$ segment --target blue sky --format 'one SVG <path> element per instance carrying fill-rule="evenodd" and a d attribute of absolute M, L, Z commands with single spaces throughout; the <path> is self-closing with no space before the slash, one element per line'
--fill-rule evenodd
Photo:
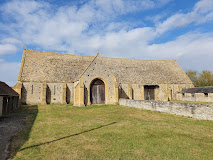
<path fill-rule="evenodd" d="M 213 0 L 115 0 L 22 0 L 0 0 L 0 81 L 4 81 L 13 86 L 17 81 L 24 45 L 28 49 L 50 51 L 65 53 L 87 55 L 96 55 L 98 48 L 100 51 L 100 56 L 147 59 L 154 59 L 177 60 L 180 65 L 184 70 L 191 69 L 200 71 L 205 70 L 213 70 Z"/>

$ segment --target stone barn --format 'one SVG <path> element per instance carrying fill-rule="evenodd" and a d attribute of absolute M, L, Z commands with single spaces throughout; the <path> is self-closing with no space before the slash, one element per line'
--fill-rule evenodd
<path fill-rule="evenodd" d="M 10 87 L 5 83 L 0 81 L 0 116 L 4 115 L 9 113 L 15 109 L 18 108 L 19 94 L 16 92 Z"/>
<path fill-rule="evenodd" d="M 75 105 L 73 106 L 84 106 L 92 104 L 118 104 L 119 98 L 123 98 L 139 100 L 147 100 L 168 101 L 176 98 L 176 93 L 180 91 L 184 88 L 194 87 L 191 81 L 175 60 L 154 60 L 132 59 L 105 57 L 100 56 L 98 52 L 96 56 L 88 56 L 40 51 L 28 50 L 24 49 L 18 80 L 18 82 L 15 87 L 16 91 L 21 94 L 21 102 L 24 104 L 63 104 L 70 103 Z"/>

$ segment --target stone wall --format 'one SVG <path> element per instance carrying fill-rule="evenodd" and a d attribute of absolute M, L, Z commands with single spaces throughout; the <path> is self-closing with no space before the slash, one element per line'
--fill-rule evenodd
<path fill-rule="evenodd" d="M 109 69 L 100 58 L 98 55 L 94 60 L 81 76 L 80 82 L 82 82 L 84 86 L 84 101 L 85 105 L 89 105 L 91 104 L 90 99 L 90 87 L 93 80 L 97 78 L 102 80 L 104 82 L 105 86 L 105 103 L 108 104 L 118 104 L 118 94 L 116 91 L 116 87 L 118 88 L 117 82 L 115 77 Z M 80 85 L 82 85 L 81 83 Z"/>
<path fill-rule="evenodd" d="M 69 104 L 73 104 L 74 102 L 74 83 L 67 83 L 66 96 L 66 102 Z"/>
<path fill-rule="evenodd" d="M 47 83 L 29 82 L 24 82 L 22 85 L 22 89 L 21 100 L 22 104 L 60 104 L 69 103 L 73 104 L 74 98 L 74 92 L 73 83 Z"/>
<path fill-rule="evenodd" d="M 161 101 L 176 100 L 176 93 L 181 91 L 184 88 L 188 88 L 192 86 L 191 84 L 159 84 L 159 87 L 156 87 L 155 90 L 155 96 L 156 100 Z M 138 100 L 144 100 L 144 85 L 146 84 L 119 84 L 119 98 L 124 98 Z"/>
<path fill-rule="evenodd" d="M 181 93 L 177 93 L 176 98 L 176 100 L 185 101 L 191 101 L 206 102 L 213 102 L 213 93 L 203 94 L 205 93 L 193 93 L 195 94 L 191 93 L 187 93 L 183 94 Z"/>
<path fill-rule="evenodd" d="M 119 98 L 129 98 L 128 93 L 128 84 L 119 84 Z"/>
<path fill-rule="evenodd" d="M 144 86 L 139 84 L 134 84 L 130 85 L 132 86 L 132 99 L 137 100 L 143 100 L 144 98 Z"/>
<path fill-rule="evenodd" d="M 3 96 L 0 96 L 0 118 L 2 116 L 3 104 Z"/>
<path fill-rule="evenodd" d="M 48 83 L 47 86 L 47 96 L 46 94 L 47 99 L 47 103 L 50 104 L 58 104 L 62 103 L 63 86 L 63 83 Z"/>
<path fill-rule="evenodd" d="M 42 83 L 30 82 L 26 83 L 23 83 L 22 89 L 22 93 L 21 100 L 23 104 L 41 104 L 42 97 L 41 96 L 42 87 Z"/>
<path fill-rule="evenodd" d="M 127 106 L 132 107 L 144 109 L 149 110 L 157 111 L 162 112 L 179 115 L 186 116 L 198 119 L 207 120 L 213 120 L 213 105 L 196 104 L 190 103 L 185 103 L 167 102 L 149 101 L 136 100 L 124 99 L 119 99 L 119 105 Z"/>
<path fill-rule="evenodd" d="M 156 93 L 157 95 L 156 100 L 160 101 L 164 101 L 175 100 L 176 98 L 176 93 L 182 91 L 183 88 L 189 88 L 193 86 L 192 84 L 159 84 L 159 89 L 158 87 Z"/>
<path fill-rule="evenodd" d="M 115 77 L 105 65 L 100 61 L 98 60 L 93 62 L 90 67 L 85 71 L 81 78 L 84 88 L 84 101 L 85 105 L 89 105 L 90 84 L 95 78 L 99 78 L 103 80 L 105 84 L 106 98 L 106 104 L 117 104 L 117 97 L 138 100 L 144 100 L 144 84 L 121 84 L 123 83 L 118 84 Z M 28 82 L 23 82 L 22 89 L 21 100 L 23 104 L 57 104 L 68 103 L 74 104 L 74 87 L 74 83 L 50 83 Z M 186 88 L 190 87 L 189 84 L 159 84 L 159 86 L 156 90 L 156 100 L 161 101 L 175 100 L 179 100 L 179 94 L 176 98 L 176 93 L 182 90 L 182 88 Z M 118 95 L 116 92 L 116 87 L 118 87 Z M 76 95 L 79 95 L 78 91 L 76 89 Z M 64 92 L 64 84 L 66 88 Z M 209 98 L 213 96 L 209 95 Z"/>

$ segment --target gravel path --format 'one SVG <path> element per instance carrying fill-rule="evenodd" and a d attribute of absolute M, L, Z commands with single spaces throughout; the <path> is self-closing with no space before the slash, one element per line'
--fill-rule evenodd
<path fill-rule="evenodd" d="M 5 160 L 7 157 L 9 152 L 8 150 L 10 143 L 11 138 L 23 129 L 25 125 L 24 121 L 22 120 L 25 115 L 9 114 L 9 115 L 1 117 L 0 118 L 0 160 Z"/>

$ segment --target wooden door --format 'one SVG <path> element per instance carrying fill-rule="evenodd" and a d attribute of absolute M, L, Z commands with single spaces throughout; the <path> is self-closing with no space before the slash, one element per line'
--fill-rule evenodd
<path fill-rule="evenodd" d="M 144 86 L 144 100 L 155 100 L 155 87 L 153 86 Z"/>
<path fill-rule="evenodd" d="M 104 104 L 105 102 L 105 87 L 104 82 L 99 79 L 96 80 L 95 79 L 91 85 L 90 91 L 91 103 L 94 104 Z"/>

